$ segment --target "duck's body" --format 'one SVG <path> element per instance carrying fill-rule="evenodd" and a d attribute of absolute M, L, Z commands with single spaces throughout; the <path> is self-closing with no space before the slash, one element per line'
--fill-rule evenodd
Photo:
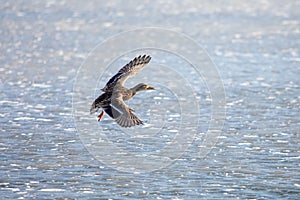
<path fill-rule="evenodd" d="M 126 105 L 125 102 L 130 99 L 138 92 L 144 90 L 154 90 L 154 88 L 147 85 L 148 84 L 141 83 L 132 88 L 129 89 L 123 86 L 124 83 L 128 77 L 132 77 L 148 63 L 149 63 L 152 57 L 144 55 L 137 57 L 119 70 L 119 72 L 110 79 L 102 90 L 104 93 L 99 96 L 93 103 L 90 110 L 90 114 L 97 112 L 101 108 L 103 109 L 98 117 L 98 121 L 100 121 L 104 114 L 104 110 L 111 118 L 115 119 L 118 124 L 123 127 L 130 127 L 135 125 L 144 124 L 138 117 L 133 114 L 133 109 Z"/>

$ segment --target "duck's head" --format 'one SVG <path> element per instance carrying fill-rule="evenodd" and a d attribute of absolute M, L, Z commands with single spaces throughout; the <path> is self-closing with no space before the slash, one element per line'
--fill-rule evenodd
<path fill-rule="evenodd" d="M 146 90 L 155 90 L 155 88 L 148 85 L 144 83 L 141 83 L 137 85 L 133 88 L 132 89 L 137 92 L 139 91 Z"/>

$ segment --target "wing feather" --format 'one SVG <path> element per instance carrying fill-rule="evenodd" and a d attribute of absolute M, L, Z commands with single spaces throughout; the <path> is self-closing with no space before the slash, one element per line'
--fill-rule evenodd
<path fill-rule="evenodd" d="M 96 99 L 94 101 L 90 109 L 90 113 L 92 114 L 98 111 L 100 107 L 101 108 L 104 107 L 109 106 L 111 99 L 110 101 L 110 97 L 112 94 L 111 90 L 110 92 L 107 92 L 102 94 Z"/>
<path fill-rule="evenodd" d="M 130 107 L 126 105 L 124 101 L 123 100 L 122 94 L 119 92 L 115 92 L 117 93 L 113 93 L 111 105 L 114 109 L 118 111 L 119 113 L 120 114 L 115 117 L 114 117 L 116 122 L 121 126 L 124 127 L 129 127 L 142 124 L 144 123 L 135 115 Z"/>
<path fill-rule="evenodd" d="M 137 57 L 136 57 L 123 67 L 108 81 L 106 85 L 106 86 L 101 90 L 105 92 L 113 89 L 116 84 L 121 84 L 122 86 L 127 79 L 127 78 L 135 76 L 144 66 L 150 62 L 151 58 L 149 55 L 141 55 Z"/>

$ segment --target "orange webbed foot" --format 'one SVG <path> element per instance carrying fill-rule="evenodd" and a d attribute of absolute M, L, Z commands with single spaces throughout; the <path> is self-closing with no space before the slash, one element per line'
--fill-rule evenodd
<path fill-rule="evenodd" d="M 98 116 L 98 121 L 99 121 L 103 118 L 104 114 L 104 113 L 103 109 L 102 111 Z"/>

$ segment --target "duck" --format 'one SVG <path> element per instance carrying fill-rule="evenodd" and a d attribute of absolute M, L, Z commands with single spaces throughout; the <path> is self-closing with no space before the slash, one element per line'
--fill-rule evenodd
<path fill-rule="evenodd" d="M 90 110 L 90 114 L 97 113 L 101 108 L 101 112 L 98 116 L 98 122 L 102 119 L 105 113 L 109 115 L 119 126 L 124 127 L 130 127 L 143 124 L 143 121 L 137 117 L 134 113 L 134 109 L 128 106 L 125 102 L 126 101 L 133 98 L 135 95 L 141 91 L 150 90 L 155 90 L 155 88 L 144 83 L 140 83 L 131 88 L 127 88 L 123 85 L 129 77 L 133 77 L 140 71 L 149 63 L 151 59 L 151 55 L 139 55 L 132 60 L 124 66 L 112 77 L 109 80 L 106 84 L 101 90 L 103 93 L 94 100 L 91 106 Z"/>

